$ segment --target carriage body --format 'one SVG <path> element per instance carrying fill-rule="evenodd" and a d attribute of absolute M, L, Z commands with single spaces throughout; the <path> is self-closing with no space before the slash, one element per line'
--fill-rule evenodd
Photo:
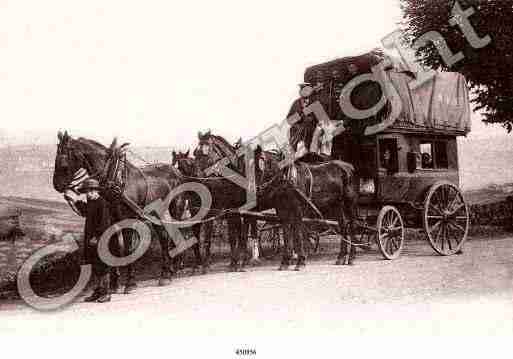
<path fill-rule="evenodd" d="M 412 133 L 403 129 L 392 129 L 364 138 L 351 148 L 359 159 L 353 161 L 356 169 L 354 184 L 354 189 L 358 194 L 360 211 L 369 214 L 385 205 L 398 206 L 408 227 L 418 227 L 421 223 L 421 219 L 415 210 L 422 207 L 429 189 L 438 182 L 443 181 L 450 182 L 459 188 L 459 171 L 457 145 L 457 137 L 453 135 L 425 132 Z M 386 150 L 390 152 L 391 164 L 386 164 L 384 159 Z M 431 163 L 426 163 L 421 159 L 427 156 L 431 157 Z M 349 160 L 346 156 L 341 158 Z"/>
<path fill-rule="evenodd" d="M 459 171 L 457 138 L 470 133 L 471 115 L 468 92 L 464 77 L 456 73 L 438 73 L 431 79 L 414 89 L 409 83 L 416 79 L 416 75 L 408 72 L 400 62 L 378 51 L 360 56 L 340 59 L 308 68 L 305 72 L 305 82 L 326 84 L 316 96 L 325 107 L 331 120 L 344 122 L 345 131 L 333 139 L 332 158 L 345 160 L 355 166 L 354 188 L 358 195 L 361 237 L 375 238 L 385 258 L 394 259 L 399 256 L 404 242 L 405 227 L 423 228 L 433 249 L 442 256 L 460 252 L 468 234 L 469 222 L 468 208 L 459 189 Z M 376 82 L 367 81 L 354 88 L 350 95 L 353 105 L 358 109 L 372 108 L 384 95 L 385 105 L 371 117 L 358 120 L 349 119 L 338 104 L 345 85 L 360 75 L 371 73 L 371 68 L 383 61 L 388 62 L 383 73 L 384 89 Z"/>

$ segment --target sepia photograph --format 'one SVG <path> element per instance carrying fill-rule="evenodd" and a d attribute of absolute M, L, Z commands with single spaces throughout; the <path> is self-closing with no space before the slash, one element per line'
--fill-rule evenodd
<path fill-rule="evenodd" d="M 513 333 L 513 2 L 509 0 L 398 0 L 240 1 L 0 0 L 0 336 L 4 355 L 56 357 L 268 358 L 399 357 L 411 358 L 505 356 Z"/>

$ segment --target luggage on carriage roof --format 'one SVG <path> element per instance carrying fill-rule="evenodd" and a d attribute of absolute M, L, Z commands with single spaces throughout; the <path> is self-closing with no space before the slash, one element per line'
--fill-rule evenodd
<path fill-rule="evenodd" d="M 346 57 L 309 67 L 305 70 L 304 81 L 316 85 L 321 82 L 324 86 L 317 95 L 331 119 L 337 121 L 344 121 L 345 128 L 350 128 L 353 134 L 366 134 L 377 125 L 388 119 L 393 120 L 392 127 L 410 130 L 437 132 L 458 135 L 466 135 L 470 130 L 470 109 L 468 91 L 465 79 L 461 74 L 448 72 L 437 72 L 435 77 L 416 89 L 410 89 L 409 84 L 415 77 L 400 60 L 386 55 L 381 50 L 374 50 L 366 54 L 352 57 Z M 390 119 L 391 107 L 390 98 L 387 99 L 387 104 L 374 116 L 361 120 L 353 120 L 344 114 L 338 103 L 341 92 L 345 85 L 358 75 L 370 73 L 372 68 L 386 58 L 391 59 L 391 65 L 385 68 L 386 80 L 394 86 L 400 100 L 392 105 L 402 107 L 399 117 L 395 119 Z M 373 107 L 382 97 L 381 86 L 375 82 L 367 81 L 354 88 L 351 94 L 351 103 L 358 109 L 365 109 Z"/>

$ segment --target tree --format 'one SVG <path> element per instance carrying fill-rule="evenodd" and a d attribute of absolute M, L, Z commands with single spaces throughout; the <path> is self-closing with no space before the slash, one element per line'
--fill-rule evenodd
<path fill-rule="evenodd" d="M 513 128 L 513 1 L 506 0 L 400 0 L 403 14 L 403 30 L 407 41 L 411 47 L 423 35 L 431 31 L 435 31 L 441 34 L 453 54 L 462 52 L 464 58 L 450 66 L 444 62 L 438 50 L 432 42 L 418 49 L 416 53 L 423 65 L 436 70 L 444 70 L 458 72 L 465 76 L 474 94 L 472 102 L 476 104 L 475 110 L 482 110 L 484 116 L 483 121 L 487 123 L 501 123 L 509 133 Z M 452 25 L 450 21 L 453 17 L 454 8 L 459 5 L 463 11 L 473 7 L 474 13 L 467 17 L 477 35 L 481 38 L 488 36 L 492 39 L 487 45 L 481 48 L 474 48 L 465 36 L 460 26 Z"/>

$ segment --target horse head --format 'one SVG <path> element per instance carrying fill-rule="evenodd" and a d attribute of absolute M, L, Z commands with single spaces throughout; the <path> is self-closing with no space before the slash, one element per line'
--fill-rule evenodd
<path fill-rule="evenodd" d="M 236 148 L 230 144 L 227 140 L 220 136 L 213 135 L 209 129 L 206 133 L 198 132 L 198 145 L 193 153 L 202 171 L 213 165 L 224 158 L 228 158 L 232 164 L 236 166 L 237 164 Z"/>
<path fill-rule="evenodd" d="M 198 177 L 202 175 L 198 165 L 193 157 L 189 157 L 190 150 L 187 150 L 187 152 L 178 151 L 178 153 L 174 151 L 172 153 L 172 166 L 178 169 L 183 175 L 191 177 L 192 176 L 196 176 Z"/>
<path fill-rule="evenodd" d="M 67 131 L 63 133 L 58 131 L 58 140 L 53 177 L 53 187 L 57 192 L 62 193 L 73 186 L 71 185 L 90 176 L 97 175 L 104 167 L 107 155 L 107 149 L 103 146 L 93 141 L 81 138 L 75 139 L 70 136 Z"/>

